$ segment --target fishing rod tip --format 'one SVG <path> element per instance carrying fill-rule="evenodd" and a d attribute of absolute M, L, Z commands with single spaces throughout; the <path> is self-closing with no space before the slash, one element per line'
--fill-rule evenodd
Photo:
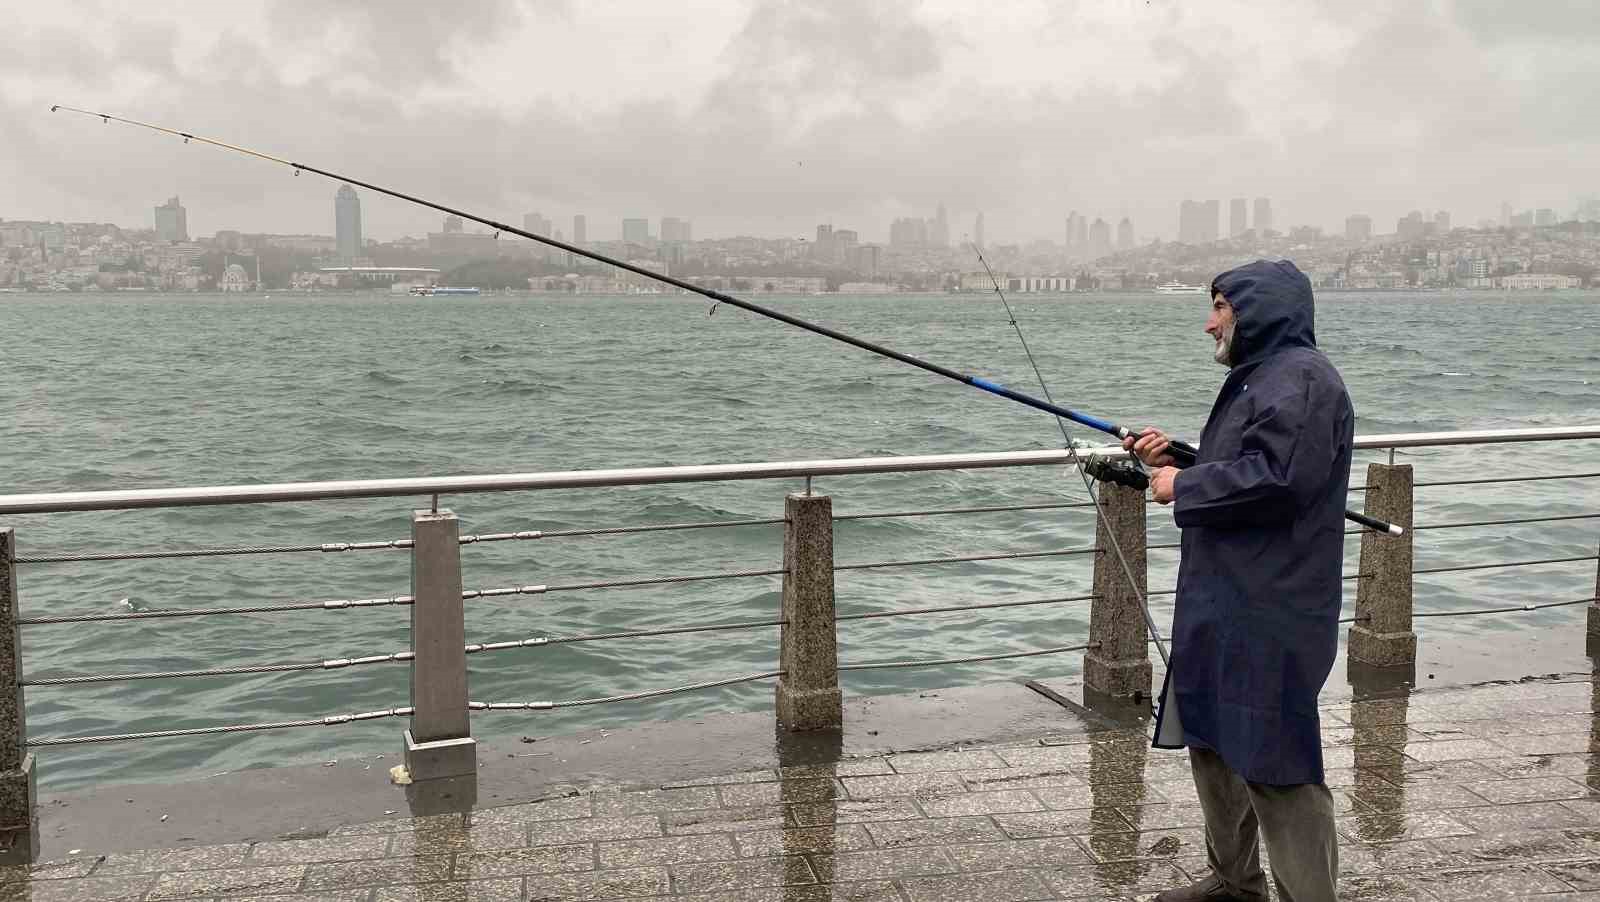
<path fill-rule="evenodd" d="M 54 112 L 59 111 L 60 105 L 56 104 L 52 104 L 50 108 L 50 112 Z"/>

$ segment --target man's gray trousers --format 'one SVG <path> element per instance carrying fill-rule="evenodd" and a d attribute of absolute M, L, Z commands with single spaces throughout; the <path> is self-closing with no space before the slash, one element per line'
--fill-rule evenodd
<path fill-rule="evenodd" d="M 1267 887 L 1259 856 L 1258 834 L 1265 840 L 1273 876 L 1281 902 L 1336 902 L 1338 859 L 1332 795 L 1324 784 L 1277 786 L 1247 782 L 1228 767 L 1211 749 L 1189 748 L 1197 792 L 1206 820 L 1207 850 L 1210 868 L 1241 898 L 1267 899 Z"/>

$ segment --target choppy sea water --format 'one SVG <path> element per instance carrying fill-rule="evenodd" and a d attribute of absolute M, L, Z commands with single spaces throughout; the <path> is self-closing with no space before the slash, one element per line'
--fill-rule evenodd
<path fill-rule="evenodd" d="M 0 493 L 513 472 L 1059 447 L 1055 425 L 1040 414 L 781 324 L 688 297 L 28 296 L 0 298 Z M 1326 294 L 1318 300 L 1319 341 L 1348 381 L 1364 433 L 1600 423 L 1600 294 Z M 1012 303 L 1057 401 L 1129 425 L 1154 423 L 1191 438 L 1198 433 L 1224 371 L 1211 362 L 1201 297 L 1018 295 Z M 27 627 L 22 637 L 29 676 L 166 670 L 318 660 L 402 651 L 408 644 L 408 608 Z M 18 566 L 24 615 L 232 606 L 402 594 L 409 591 L 409 558 L 401 551 Z M 29 688 L 28 733 L 45 737 L 299 719 L 407 705 L 407 667 L 380 665 L 328 671 Z M 404 539 L 419 498 L 11 517 L 22 555 Z M 471 657 L 471 696 L 480 701 L 573 700 L 775 669 L 776 628 L 661 638 L 562 644 Z M 778 525 L 466 546 L 466 586 L 553 585 L 782 566 Z M 776 618 L 779 579 L 757 578 L 478 600 L 467 604 L 469 642 Z M 361 725 L 42 749 L 41 780 L 53 790 L 99 781 L 173 780 L 244 768 L 394 751 L 404 724 L 390 718 Z M 1031 369 L 992 296 L 771 298 L 770 305 L 948 366 L 1032 388 Z M 778 517 L 796 480 L 445 497 L 471 533 Z M 873 661 L 962 656 L 1079 643 L 1088 632 L 1086 603 L 847 622 L 841 626 L 841 660 Z M 840 613 L 1088 594 L 1089 558 L 1079 556 L 842 571 L 837 582 Z M 1079 510 L 842 521 L 836 531 L 839 564 L 1090 545 L 1093 522 Z M 1077 476 L 1059 467 L 819 479 L 839 514 L 1083 500 Z M 766 681 L 627 704 L 475 716 L 474 734 L 494 741 L 771 705 Z M 1418 567 L 1594 554 L 1600 519 L 1417 533 Z M 1600 512 L 1600 479 L 1417 489 L 1419 523 Z M 1594 591 L 1595 563 L 1418 576 L 1419 611 L 1578 598 Z M 1419 481 L 1600 471 L 1600 442 L 1411 451 Z M 1076 654 L 953 667 L 845 673 L 852 695 L 1076 671 Z M 1418 621 L 1425 649 L 1493 648 L 1496 637 L 1582 629 L 1581 606 L 1525 614 Z M 1151 589 L 1172 586 L 1176 552 L 1152 551 Z M 1155 511 L 1151 542 L 1175 541 L 1169 515 Z M 1154 598 L 1157 619 L 1170 623 L 1170 597 Z"/>

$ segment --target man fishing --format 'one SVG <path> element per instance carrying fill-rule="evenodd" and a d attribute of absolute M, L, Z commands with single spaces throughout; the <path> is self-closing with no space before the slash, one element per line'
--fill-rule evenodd
<path fill-rule="evenodd" d="M 1150 467 L 1154 500 L 1172 504 L 1182 539 L 1171 657 L 1154 743 L 1160 748 L 1188 747 L 1198 796 L 1204 813 L 1210 874 L 1195 885 L 1161 892 L 1156 902 L 1215 902 L 1269 898 L 1258 850 L 1258 833 L 1264 837 L 1279 895 L 1284 902 L 1335 902 L 1338 864 L 1332 797 L 1324 782 L 1317 699 L 1335 657 L 1342 590 L 1343 517 L 1352 453 L 1354 411 L 1340 374 L 1316 346 L 1310 280 L 1291 263 L 1260 260 L 1215 277 L 1206 331 L 1215 341 L 1214 359 L 1230 369 L 1203 430 L 1196 464 L 1176 470 L 1166 434 L 1153 428 L 1122 442 Z"/>

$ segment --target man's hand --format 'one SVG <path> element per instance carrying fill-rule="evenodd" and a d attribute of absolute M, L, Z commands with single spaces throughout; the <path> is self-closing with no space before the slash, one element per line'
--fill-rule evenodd
<path fill-rule="evenodd" d="M 1150 486 L 1155 502 L 1162 504 L 1169 504 L 1174 500 L 1175 482 L 1177 475 L 1181 472 L 1178 468 L 1171 466 L 1161 466 L 1152 470 L 1150 474 Z"/>
<path fill-rule="evenodd" d="M 1171 467 L 1176 461 L 1167 451 L 1171 440 L 1160 430 L 1153 427 L 1145 427 L 1139 436 L 1130 436 L 1122 440 L 1122 447 L 1135 455 L 1149 467 Z"/>

